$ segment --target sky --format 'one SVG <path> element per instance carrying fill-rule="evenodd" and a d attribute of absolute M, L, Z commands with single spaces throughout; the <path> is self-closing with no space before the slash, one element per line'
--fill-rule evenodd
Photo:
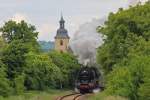
<path fill-rule="evenodd" d="M 95 18 L 98 19 L 104 18 L 104 17 L 108 16 L 109 12 L 116 12 L 118 8 L 123 7 L 123 8 L 127 8 L 129 4 L 134 4 L 139 0 L 0 0 L 0 26 L 4 25 L 4 21 L 5 22 L 11 19 L 16 21 L 19 22 L 22 20 L 24 20 L 31 24 L 36 26 L 37 30 L 39 33 L 38 39 L 41 40 L 49 41 L 53 41 L 56 34 L 56 32 L 59 27 L 59 22 L 61 14 L 62 11 L 64 18 L 66 22 L 65 24 L 69 34 L 71 38 L 75 35 L 76 30 L 83 24 L 90 21 Z"/>

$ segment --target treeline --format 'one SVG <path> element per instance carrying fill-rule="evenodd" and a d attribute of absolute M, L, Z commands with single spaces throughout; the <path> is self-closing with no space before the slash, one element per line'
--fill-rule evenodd
<path fill-rule="evenodd" d="M 72 86 L 73 84 L 74 79 L 76 71 L 80 66 L 75 58 L 72 54 L 64 53 L 59 53 L 55 51 L 52 51 L 48 53 L 45 53 L 41 52 L 40 47 L 37 41 L 37 39 L 38 33 L 33 25 L 27 24 L 24 20 L 19 23 L 10 20 L 10 21 L 6 22 L 3 27 L 0 28 L 0 32 L 3 34 L 0 37 L 0 96 L 6 96 L 23 93 L 23 92 L 31 90 L 47 90 L 53 88 L 53 89 L 68 88 Z"/>
<path fill-rule="evenodd" d="M 134 7 L 130 7 L 129 9 L 125 10 L 121 8 L 119 10 L 117 13 L 110 13 L 108 19 L 105 23 L 104 27 L 99 27 L 98 30 L 100 32 L 106 37 L 104 40 L 105 42 L 98 50 L 97 60 L 100 65 L 101 70 L 103 70 L 105 79 L 105 88 L 106 88 L 102 94 L 103 94 L 104 98 L 104 100 L 116 100 L 125 100 L 122 98 L 125 98 L 131 100 L 150 100 L 150 2 L 145 3 L 147 4 L 142 5 L 138 4 L 138 5 Z M 98 96 L 99 100 L 102 100 L 102 97 Z M 121 97 L 117 99 L 117 96 Z"/>

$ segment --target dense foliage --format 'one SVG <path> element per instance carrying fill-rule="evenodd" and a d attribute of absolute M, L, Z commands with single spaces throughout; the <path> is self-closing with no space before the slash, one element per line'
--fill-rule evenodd
<path fill-rule="evenodd" d="M 5 70 L 5 66 L 0 60 L 0 94 L 3 96 L 8 96 L 11 90 L 10 85 L 10 83 L 8 79 L 7 80 L 6 68 Z"/>
<path fill-rule="evenodd" d="M 105 26 L 98 29 L 98 31 L 104 33 L 102 34 L 106 36 L 105 43 L 98 49 L 97 58 L 98 63 L 102 66 L 100 67 L 104 72 L 104 74 L 106 78 L 106 89 L 104 92 L 108 95 L 122 96 L 130 99 L 131 100 L 149 100 L 150 98 L 150 83 L 149 79 L 150 67 L 150 12 L 150 4 L 148 1 L 146 4 L 142 5 L 138 5 L 134 7 L 130 7 L 129 9 L 125 10 L 121 9 L 116 13 L 110 13 L 110 14 L 107 21 L 105 22 Z"/>
<path fill-rule="evenodd" d="M 49 57 L 51 58 L 55 65 L 57 65 L 60 69 L 62 73 L 62 75 L 61 86 L 59 87 L 69 87 L 67 86 L 71 87 L 74 86 L 74 82 L 76 77 L 76 73 L 80 67 L 80 65 L 78 63 L 77 59 L 75 59 L 75 58 L 72 54 L 64 53 L 63 54 L 61 53 L 52 51 L 52 52 L 49 53 Z"/>
<path fill-rule="evenodd" d="M 57 88 L 70 88 L 71 84 L 68 83 L 73 82 L 72 78 L 75 70 L 80 66 L 75 58 L 75 57 L 70 54 L 64 53 L 66 54 L 54 52 L 46 53 L 41 52 L 40 47 L 37 40 L 38 32 L 37 33 L 35 27 L 31 25 L 26 23 L 25 21 L 21 21 L 20 23 L 16 23 L 15 21 L 9 21 L 4 24 L 4 26 L 0 28 L 0 32 L 2 32 L 2 36 L 0 36 L 0 89 L 0 96 L 7 96 L 15 94 L 20 94 L 26 91 L 31 90 L 47 90 L 52 88 L 56 89 Z"/>
<path fill-rule="evenodd" d="M 43 54 L 38 54 L 30 53 L 25 56 L 27 56 L 26 60 L 25 75 L 26 75 L 25 82 L 25 86 L 26 86 L 28 90 L 34 89 L 35 90 L 44 90 L 51 87 L 52 88 L 57 87 L 57 81 L 61 80 L 62 78 L 61 72 L 60 70 L 52 61 L 48 56 L 49 55 Z"/>

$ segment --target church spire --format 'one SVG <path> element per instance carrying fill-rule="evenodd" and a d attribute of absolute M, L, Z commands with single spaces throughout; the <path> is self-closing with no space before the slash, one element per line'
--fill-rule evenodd
<path fill-rule="evenodd" d="M 64 26 L 65 22 L 66 21 L 64 21 L 62 13 L 61 14 L 60 25 L 61 26 L 59 27 L 64 29 L 65 25 Z"/>
<path fill-rule="evenodd" d="M 57 38 L 61 38 L 65 39 L 63 38 L 69 39 L 68 32 L 65 28 L 65 20 L 63 19 L 63 15 L 61 13 L 61 17 L 59 22 L 60 24 L 59 30 L 58 28 L 57 33 L 57 35 L 56 33 L 55 39 Z"/>
<path fill-rule="evenodd" d="M 68 32 L 65 28 L 65 21 L 62 14 L 61 12 L 60 22 L 59 20 L 60 26 L 57 30 L 57 33 L 55 37 L 55 50 L 62 53 L 64 52 L 68 52 L 69 49 L 68 44 L 69 46 L 69 41 L 70 37 L 68 36 Z"/>
<path fill-rule="evenodd" d="M 63 13 L 61 11 L 61 20 L 65 20 L 63 18 Z"/>

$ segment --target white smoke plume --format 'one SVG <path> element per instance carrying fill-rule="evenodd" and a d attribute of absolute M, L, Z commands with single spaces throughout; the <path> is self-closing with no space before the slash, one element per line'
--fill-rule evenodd
<path fill-rule="evenodd" d="M 101 44 L 102 46 L 103 41 L 102 36 L 100 33 L 97 33 L 96 28 L 99 26 L 104 24 L 105 18 L 101 19 L 94 19 L 90 22 L 88 22 L 80 26 L 78 31 L 76 31 L 76 32 L 73 39 L 71 40 L 70 45 L 75 55 L 77 56 L 80 63 L 86 65 L 87 63 L 94 64 L 96 63 L 96 48 L 98 48 Z"/>

